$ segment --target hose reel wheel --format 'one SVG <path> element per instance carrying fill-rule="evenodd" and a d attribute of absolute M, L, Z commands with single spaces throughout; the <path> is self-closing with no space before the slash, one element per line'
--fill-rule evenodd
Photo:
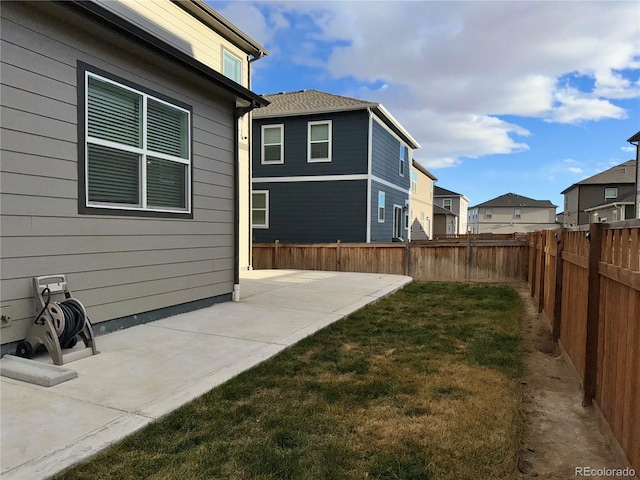
<path fill-rule="evenodd" d="M 64 331 L 66 325 L 64 312 L 61 310 L 60 306 L 56 303 L 52 303 L 47 306 L 47 311 L 55 329 L 57 336 L 60 337 Z"/>

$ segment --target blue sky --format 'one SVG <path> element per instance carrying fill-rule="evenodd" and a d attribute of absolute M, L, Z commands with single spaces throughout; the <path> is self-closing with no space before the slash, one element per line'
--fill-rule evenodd
<path fill-rule="evenodd" d="M 259 94 L 314 89 L 382 103 L 422 146 L 413 156 L 438 177 L 437 185 L 467 195 L 472 206 L 508 192 L 551 201 L 563 210 L 562 190 L 581 180 L 636 156 L 626 139 L 640 130 L 640 1 L 333 1 L 318 2 L 264 1 L 207 2 L 270 51 L 270 55 L 252 64 L 252 89 Z"/>

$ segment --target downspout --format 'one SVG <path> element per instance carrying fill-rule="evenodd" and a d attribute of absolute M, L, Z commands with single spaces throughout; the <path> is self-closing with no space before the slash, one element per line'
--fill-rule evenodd
<path fill-rule="evenodd" d="M 248 270 L 252 270 L 252 244 L 253 242 L 251 218 L 252 206 L 252 192 L 253 188 L 252 181 L 253 176 L 252 172 L 253 156 L 253 147 L 252 143 L 253 137 L 253 123 L 251 118 L 248 123 L 248 145 L 249 149 L 248 154 L 248 172 L 249 178 L 248 201 L 249 208 L 248 237 L 249 240 L 247 245 L 248 251 L 248 257 L 249 261 Z M 251 58 L 248 57 L 248 65 L 247 69 L 248 79 L 248 88 L 250 91 L 252 87 L 251 76 L 251 64 L 256 61 L 264 57 L 265 53 L 260 49 L 258 56 Z"/>
<path fill-rule="evenodd" d="M 234 107 L 234 119 L 235 123 L 234 134 L 234 193 L 233 192 L 234 201 L 234 281 L 232 297 L 232 301 L 236 302 L 240 300 L 240 240 L 239 236 L 240 230 L 240 181 L 239 172 L 240 150 L 240 140 L 239 136 L 240 124 L 240 118 L 247 114 L 259 105 L 251 105 L 247 107 Z M 263 57 L 265 52 L 260 51 L 259 56 L 248 60 L 248 82 L 250 90 L 250 66 L 251 62 Z M 251 147 L 249 150 L 249 179 L 251 179 Z M 249 220 L 249 245 L 251 245 L 251 223 Z M 251 181 L 249 187 L 249 205 L 251 209 Z M 249 133 L 251 130 L 251 122 L 249 122 Z"/>

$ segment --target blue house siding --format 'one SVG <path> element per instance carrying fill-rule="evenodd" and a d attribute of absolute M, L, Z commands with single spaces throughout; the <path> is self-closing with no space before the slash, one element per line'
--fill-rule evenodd
<path fill-rule="evenodd" d="M 366 242 L 366 214 L 367 184 L 366 180 L 350 180 L 346 181 L 324 181 L 268 183 L 253 182 L 253 191 L 269 190 L 269 229 L 253 228 L 254 242 L 273 242 L 277 240 L 286 243 L 332 243 L 338 240 L 345 242 Z"/>
<path fill-rule="evenodd" d="M 253 121 L 253 178 L 319 175 L 367 174 L 368 128 L 368 114 L 365 110 L 325 114 L 259 119 Z M 307 163 L 308 122 L 330 120 L 332 124 L 332 162 Z M 263 165 L 261 161 L 262 135 L 262 125 L 284 124 L 284 164 Z"/>
<path fill-rule="evenodd" d="M 408 193 L 401 191 L 378 182 L 374 180 L 371 184 L 371 230 L 370 241 L 374 243 L 376 242 L 387 243 L 392 241 L 393 235 L 393 214 L 394 204 L 403 207 L 408 199 Z M 378 220 L 378 195 L 380 191 L 385 192 L 385 220 L 382 224 Z M 408 232 L 404 228 L 404 219 L 403 217 L 402 233 L 403 239 Z"/>
<path fill-rule="evenodd" d="M 372 172 L 373 176 L 380 178 L 406 189 L 409 189 L 411 164 L 409 159 L 405 160 L 404 177 L 399 174 L 400 147 L 401 143 L 397 138 L 376 121 L 374 119 L 372 127 Z"/>

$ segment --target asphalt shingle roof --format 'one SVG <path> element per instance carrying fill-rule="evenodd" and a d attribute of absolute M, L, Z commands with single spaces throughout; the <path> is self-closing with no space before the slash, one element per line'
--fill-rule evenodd
<path fill-rule="evenodd" d="M 568 188 L 561 192 L 563 194 L 578 185 L 597 185 L 602 184 L 606 185 L 611 184 L 635 184 L 637 163 L 636 160 L 629 160 L 629 161 L 622 163 L 600 173 L 573 184 Z"/>
<path fill-rule="evenodd" d="M 508 193 L 506 194 L 469 208 L 486 207 L 555 207 L 550 200 L 537 200 L 533 199 L 513 193 Z"/>
<path fill-rule="evenodd" d="M 434 196 L 463 196 L 463 195 L 446 189 L 438 186 L 436 186 L 438 185 L 434 186 Z"/>
<path fill-rule="evenodd" d="M 378 107 L 379 103 L 365 101 L 353 98 L 328 93 L 312 89 L 293 92 L 286 92 L 274 94 L 266 94 L 261 96 L 271 102 L 267 107 L 254 110 L 253 115 L 254 118 L 320 113 L 338 111 L 355 110 Z"/>

